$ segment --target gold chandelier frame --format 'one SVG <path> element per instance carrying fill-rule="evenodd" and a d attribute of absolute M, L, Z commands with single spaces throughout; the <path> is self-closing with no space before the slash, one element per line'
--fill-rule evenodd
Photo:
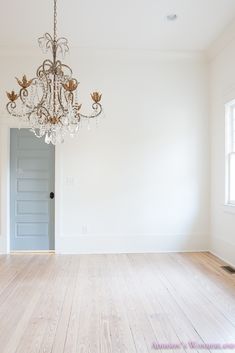
<path fill-rule="evenodd" d="M 38 41 L 41 48 L 46 54 L 49 50 L 52 54 L 52 60 L 46 59 L 37 70 L 35 79 L 27 79 L 25 74 L 21 80 L 16 78 L 17 82 L 20 87 L 19 94 L 13 90 L 6 93 L 9 100 L 6 106 L 8 113 L 14 117 L 20 118 L 28 123 L 31 129 L 37 137 L 46 136 L 45 141 L 51 143 L 63 142 L 64 136 L 68 132 L 73 136 L 78 130 L 81 119 L 93 119 L 101 115 L 103 109 L 101 103 L 102 94 L 96 91 L 91 93 L 92 105 L 92 112 L 89 116 L 81 113 L 82 104 L 78 103 L 78 87 L 79 83 L 77 79 L 73 77 L 73 73 L 71 68 L 58 59 L 59 55 L 65 56 L 69 52 L 68 40 L 63 37 L 57 38 L 57 0 L 54 0 L 54 32 L 52 37 L 49 33 L 45 33 Z"/>

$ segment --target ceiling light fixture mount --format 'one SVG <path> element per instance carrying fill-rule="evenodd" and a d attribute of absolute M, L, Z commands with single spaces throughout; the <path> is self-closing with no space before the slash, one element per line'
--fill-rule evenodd
<path fill-rule="evenodd" d="M 38 138 L 45 137 L 45 142 L 55 144 L 63 142 L 66 134 L 73 136 L 78 132 L 83 119 L 88 120 L 96 118 L 101 115 L 103 110 L 100 102 L 102 95 L 98 92 L 91 93 L 92 105 L 92 113 L 89 115 L 85 115 L 80 112 L 82 106 L 78 101 L 78 89 L 79 82 L 73 76 L 71 68 L 58 60 L 58 55 L 63 57 L 69 52 L 68 41 L 65 37 L 57 38 L 57 0 L 54 0 L 54 32 L 52 37 L 48 32 L 38 40 L 40 48 L 46 53 L 50 51 L 52 55 L 52 60 L 47 58 L 37 70 L 36 77 L 30 80 L 24 75 L 22 79 L 16 79 L 20 87 L 19 93 L 13 92 L 7 92 L 7 96 L 9 100 L 6 107 L 9 114 L 20 119 L 20 121 L 27 122 L 30 128 Z"/>
<path fill-rule="evenodd" d="M 172 14 L 168 14 L 166 17 L 168 21 L 173 22 L 177 20 L 178 19 L 178 15 L 173 13 Z"/>

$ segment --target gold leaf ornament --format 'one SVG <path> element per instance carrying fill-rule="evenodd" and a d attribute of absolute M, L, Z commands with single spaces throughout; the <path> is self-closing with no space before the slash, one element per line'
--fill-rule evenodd
<path fill-rule="evenodd" d="M 55 125 L 59 123 L 60 122 L 60 118 L 55 116 L 53 116 L 49 118 L 49 122 L 53 125 Z"/>
<path fill-rule="evenodd" d="M 8 99 L 12 102 L 14 102 L 18 97 L 18 96 L 12 89 L 12 92 L 6 92 Z"/>
<path fill-rule="evenodd" d="M 32 83 L 33 80 L 27 80 L 27 78 L 25 74 L 22 79 L 23 80 L 19 80 L 16 76 L 16 79 L 18 83 L 23 89 L 27 89 Z"/>
<path fill-rule="evenodd" d="M 67 91 L 71 92 L 75 90 L 76 90 L 77 86 L 78 86 L 78 82 L 76 80 L 72 79 L 70 80 L 64 84 L 63 83 L 63 88 Z"/>
<path fill-rule="evenodd" d="M 101 100 L 102 96 L 103 95 L 98 92 L 93 92 L 91 95 L 92 100 L 96 103 L 99 103 Z"/>

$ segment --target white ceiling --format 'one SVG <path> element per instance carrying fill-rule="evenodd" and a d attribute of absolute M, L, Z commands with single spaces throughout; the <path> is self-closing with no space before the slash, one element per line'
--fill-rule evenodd
<path fill-rule="evenodd" d="M 58 22 L 60 35 L 67 36 L 71 46 L 76 46 L 104 48 L 139 48 L 163 50 L 205 50 L 235 17 L 235 0 L 115 0 L 58 0 L 59 14 Z M 52 0 L 18 0 L 12 1 L 0 0 L 0 45 L 12 46 L 16 45 L 35 46 L 37 38 L 47 31 L 51 32 L 52 24 Z M 172 23 L 165 21 L 168 13 L 177 13 L 179 17 L 177 21 Z"/>

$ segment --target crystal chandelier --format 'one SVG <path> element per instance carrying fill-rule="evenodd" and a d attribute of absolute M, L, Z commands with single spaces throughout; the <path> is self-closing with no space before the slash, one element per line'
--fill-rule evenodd
<path fill-rule="evenodd" d="M 102 95 L 98 92 L 91 93 L 92 105 L 92 111 L 90 115 L 85 115 L 81 113 L 81 105 L 78 101 L 78 89 L 79 82 L 73 77 L 71 68 L 58 60 L 58 55 L 64 57 L 69 51 L 67 38 L 57 38 L 57 0 L 54 0 L 54 31 L 53 38 L 48 32 L 38 40 L 40 46 L 44 53 L 51 52 L 52 56 L 52 60 L 46 59 L 37 70 L 35 79 L 27 79 L 25 74 L 22 79 L 16 79 L 20 87 L 19 94 L 14 91 L 7 93 L 9 101 L 6 107 L 9 114 L 20 119 L 20 121 L 27 122 L 30 128 L 38 138 L 45 137 L 45 142 L 55 144 L 63 142 L 66 134 L 72 136 L 78 132 L 81 125 L 82 120 L 93 119 L 99 116 L 102 112 L 102 106 L 100 102 Z"/>

